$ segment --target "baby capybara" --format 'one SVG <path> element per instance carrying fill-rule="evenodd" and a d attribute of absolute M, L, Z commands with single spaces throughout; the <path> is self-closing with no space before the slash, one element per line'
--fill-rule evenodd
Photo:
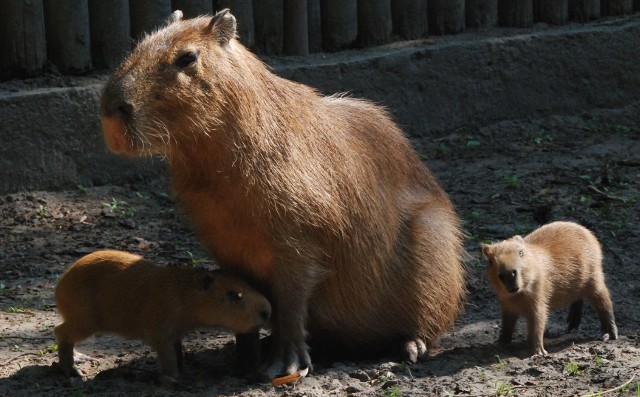
<path fill-rule="evenodd" d="M 178 379 L 182 356 L 181 338 L 197 327 L 218 327 L 241 333 L 256 331 L 270 319 L 271 307 L 267 299 L 242 280 L 219 271 L 207 271 L 202 269 L 178 267 L 159 267 L 145 260 L 140 256 L 120 251 L 97 251 L 81 258 L 64 273 L 55 290 L 57 308 L 64 321 L 55 328 L 60 366 L 67 375 L 77 375 L 74 365 L 74 345 L 97 333 L 113 333 L 123 337 L 141 339 L 148 343 L 157 352 L 162 374 L 172 379 Z"/>
<path fill-rule="evenodd" d="M 602 254 L 600 244 L 592 232 L 580 225 L 570 222 L 553 222 L 539 228 L 523 238 L 518 236 L 490 245 L 482 244 L 482 251 L 488 262 L 488 276 L 500 302 L 502 326 L 499 338 L 499 343 L 507 343 L 511 341 L 517 319 L 520 315 L 526 317 L 528 328 L 527 340 L 531 354 L 547 354 L 542 343 L 548 312 L 571 304 L 569 316 L 569 332 L 580 324 L 582 309 L 582 300 L 584 296 L 594 305 L 601 323 L 601 328 L 604 339 L 617 339 L 618 333 L 614 318 L 612 303 L 605 282 L 602 266 Z"/>
<path fill-rule="evenodd" d="M 415 361 L 452 322 L 459 311 L 464 293 L 461 235 L 458 218 L 450 200 L 385 109 L 370 102 L 341 95 L 325 97 L 309 87 L 276 76 L 236 39 L 236 19 L 226 10 L 215 15 L 183 20 L 177 11 L 166 26 L 142 39 L 106 84 L 101 101 L 101 118 L 106 141 L 111 150 L 136 156 L 155 155 L 167 158 L 175 192 L 204 244 L 223 268 L 234 268 L 261 284 L 273 303 L 272 356 L 263 373 L 266 379 L 308 368 L 311 363 L 305 336 L 309 330 L 312 340 L 361 351 L 393 345 L 408 360 Z"/>

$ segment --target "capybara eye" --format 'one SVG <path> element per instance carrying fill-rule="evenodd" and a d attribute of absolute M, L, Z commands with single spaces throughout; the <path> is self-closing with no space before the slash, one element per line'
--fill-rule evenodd
<path fill-rule="evenodd" d="M 180 68 L 184 68 L 193 65 L 197 61 L 199 53 L 194 51 L 190 51 L 185 53 L 178 57 L 175 61 L 175 65 L 179 67 Z"/>
<path fill-rule="evenodd" d="M 511 273 L 512 278 L 516 278 L 517 274 L 517 271 L 515 270 L 514 269 Z"/>
<path fill-rule="evenodd" d="M 230 300 L 231 301 L 235 303 L 239 302 L 242 300 L 243 294 L 240 292 L 233 291 L 229 291 L 228 290 L 227 295 Z"/>
<path fill-rule="evenodd" d="M 518 252 L 519 256 L 522 257 L 524 256 L 524 252 L 521 248 Z"/>

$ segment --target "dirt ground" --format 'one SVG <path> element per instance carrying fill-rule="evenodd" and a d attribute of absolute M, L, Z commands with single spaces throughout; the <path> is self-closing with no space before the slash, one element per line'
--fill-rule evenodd
<path fill-rule="evenodd" d="M 585 395 L 640 396 L 640 262 L 640 102 L 620 109 L 594 109 L 578 114 L 507 121 L 477 129 L 451 131 L 442 136 L 414 139 L 415 147 L 452 197 L 464 222 L 468 260 L 468 296 L 463 314 L 426 361 L 411 366 L 388 358 L 362 362 L 316 362 L 312 374 L 298 383 L 283 387 L 252 383 L 234 375 L 230 368 L 233 357 L 233 336 L 223 332 L 202 329 L 185 340 L 186 356 L 184 381 L 174 390 L 165 390 L 155 382 L 156 360 L 148 345 L 107 335 L 87 340 L 78 349 L 96 359 L 78 365 L 85 377 L 69 380 L 58 375 L 51 365 L 57 360 L 52 329 L 58 322 L 53 294 L 57 279 L 74 260 L 97 249 L 109 248 L 133 251 L 164 265 L 213 266 L 178 210 L 165 180 L 155 180 L 134 185 L 79 187 L 72 191 L 50 192 L 36 191 L 0 196 L 0 396 L 120 395 L 303 396 L 581 396 Z M 524 344 L 524 321 L 520 321 L 512 347 L 502 349 L 494 345 L 499 329 L 497 302 L 488 283 L 479 248 L 480 242 L 498 240 L 516 234 L 524 234 L 551 220 L 574 220 L 594 230 L 604 246 L 604 267 L 620 334 L 619 340 L 604 342 L 595 339 L 599 326 L 594 312 L 587 304 L 580 330 L 566 335 L 566 308 L 551 315 L 545 344 L 549 356 L 528 358 Z"/>

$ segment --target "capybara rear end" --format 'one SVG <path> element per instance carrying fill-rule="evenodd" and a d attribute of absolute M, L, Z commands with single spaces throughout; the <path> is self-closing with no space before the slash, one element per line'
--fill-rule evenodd
<path fill-rule="evenodd" d="M 112 333 L 127 338 L 143 339 L 158 353 L 162 375 L 177 379 L 181 358 L 181 337 L 198 327 L 218 327 L 241 333 L 254 332 L 267 323 L 272 308 L 266 298 L 243 281 L 220 271 L 207 271 L 202 269 L 179 267 L 159 267 L 145 260 L 140 256 L 120 251 L 97 251 L 81 258 L 64 273 L 55 290 L 57 308 L 64 321 L 55 328 L 60 364 L 66 374 L 77 374 L 73 367 L 73 352 L 75 344 L 97 333 Z"/>

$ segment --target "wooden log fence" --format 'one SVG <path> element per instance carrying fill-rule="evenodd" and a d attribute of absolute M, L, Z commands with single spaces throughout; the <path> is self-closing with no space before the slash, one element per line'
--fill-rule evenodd
<path fill-rule="evenodd" d="M 378 45 L 395 40 L 418 39 L 428 35 L 455 34 L 468 28 L 517 27 L 530 27 L 537 22 L 559 25 L 570 22 L 586 22 L 605 16 L 626 15 L 640 10 L 640 0 L 108 0 L 2 0 L 2 19 L 0 26 L 0 81 L 37 76 L 49 69 L 49 64 L 64 74 L 79 74 L 94 70 L 115 68 L 130 51 L 134 42 L 164 24 L 173 10 L 180 9 L 186 18 L 210 14 L 229 7 L 238 20 L 238 35 L 242 43 L 261 55 L 305 55 L 312 53 Z"/>

